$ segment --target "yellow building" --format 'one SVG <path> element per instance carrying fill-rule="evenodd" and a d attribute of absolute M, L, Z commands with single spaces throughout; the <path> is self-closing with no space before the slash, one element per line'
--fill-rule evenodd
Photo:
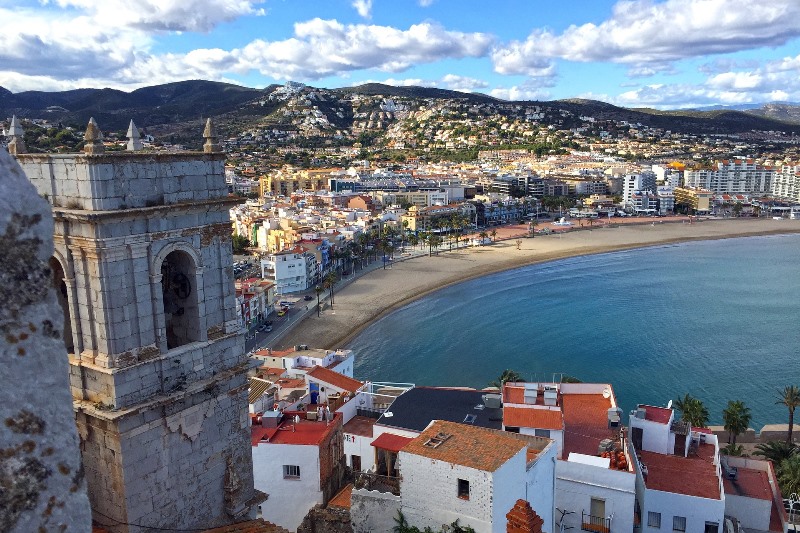
<path fill-rule="evenodd" d="M 689 187 L 678 187 L 674 189 L 675 205 L 682 204 L 690 205 L 693 209 L 695 213 L 706 213 L 710 211 L 713 192 L 708 190 Z"/>
<path fill-rule="evenodd" d="M 294 192 L 302 190 L 309 191 L 328 190 L 328 183 L 331 173 L 342 170 L 337 168 L 303 169 L 299 169 L 292 167 L 284 167 L 284 168 L 260 177 L 260 193 L 262 197 L 266 194 L 289 196 Z"/>

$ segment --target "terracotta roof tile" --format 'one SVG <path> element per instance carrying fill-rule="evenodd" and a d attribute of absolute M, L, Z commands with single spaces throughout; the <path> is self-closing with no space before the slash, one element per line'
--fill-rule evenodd
<path fill-rule="evenodd" d="M 321 381 L 340 389 L 354 393 L 362 387 L 364 383 L 339 373 L 320 366 L 316 366 L 306 374 L 308 376 L 314 378 L 316 380 Z"/>
<path fill-rule="evenodd" d="M 563 417 L 560 409 L 555 410 L 535 408 L 510 406 L 504 406 L 503 413 L 503 421 L 505 426 L 558 430 L 563 430 Z"/>
<path fill-rule="evenodd" d="M 452 422 L 438 420 L 433 423 L 415 439 L 404 447 L 401 453 L 408 453 L 484 471 L 493 472 L 522 450 L 527 448 L 526 442 L 488 429 Z M 435 448 L 424 445 L 431 439 L 442 433 L 450 436 Z"/>
<path fill-rule="evenodd" d="M 401 450 L 414 439 L 410 437 L 406 437 L 389 433 L 383 433 L 370 444 L 374 447 L 397 453 Z"/>

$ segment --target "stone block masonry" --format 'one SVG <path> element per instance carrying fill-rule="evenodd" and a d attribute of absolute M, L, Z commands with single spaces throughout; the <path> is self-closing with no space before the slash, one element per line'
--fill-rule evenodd
<path fill-rule="evenodd" d="M 69 354 L 70 382 L 94 520 L 116 533 L 162 528 L 187 529 L 221 526 L 253 516 L 261 494 L 254 490 L 247 399 L 249 361 L 238 325 L 232 273 L 230 206 L 224 176 L 224 155 L 215 153 L 148 154 L 144 153 L 106 154 L 96 151 L 91 154 L 19 155 L 25 171 L 38 190 L 54 204 L 55 248 L 51 264 L 63 314 L 68 325 L 64 335 Z"/>
<path fill-rule="evenodd" d="M 62 340 L 63 316 L 51 286 L 48 262 L 53 250 L 53 230 L 52 215 L 46 202 L 38 196 L 15 161 L 0 147 L 0 299 L 3 303 L 0 307 L 0 531 L 14 533 L 42 531 L 84 532 L 91 530 L 91 517 L 84 472 L 80 457 L 78 436 L 73 419 L 68 377 L 67 350 Z"/>

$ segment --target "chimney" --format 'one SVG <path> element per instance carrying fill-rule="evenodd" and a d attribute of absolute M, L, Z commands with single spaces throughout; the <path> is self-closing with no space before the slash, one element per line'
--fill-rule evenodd
<path fill-rule="evenodd" d="M 507 533 L 542 533 L 542 527 L 544 523 L 543 519 L 535 512 L 526 500 L 519 499 L 511 510 L 506 516 L 507 520 Z"/>

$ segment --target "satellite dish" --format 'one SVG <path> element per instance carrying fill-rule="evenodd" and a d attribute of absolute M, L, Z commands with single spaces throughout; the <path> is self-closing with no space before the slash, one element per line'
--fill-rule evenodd
<path fill-rule="evenodd" d="M 672 409 L 673 401 L 674 400 L 669 400 L 667 404 L 667 409 Z"/>
<path fill-rule="evenodd" d="M 602 392 L 603 397 L 607 399 L 610 398 L 611 394 L 611 390 L 609 388 L 605 388 Z"/>

